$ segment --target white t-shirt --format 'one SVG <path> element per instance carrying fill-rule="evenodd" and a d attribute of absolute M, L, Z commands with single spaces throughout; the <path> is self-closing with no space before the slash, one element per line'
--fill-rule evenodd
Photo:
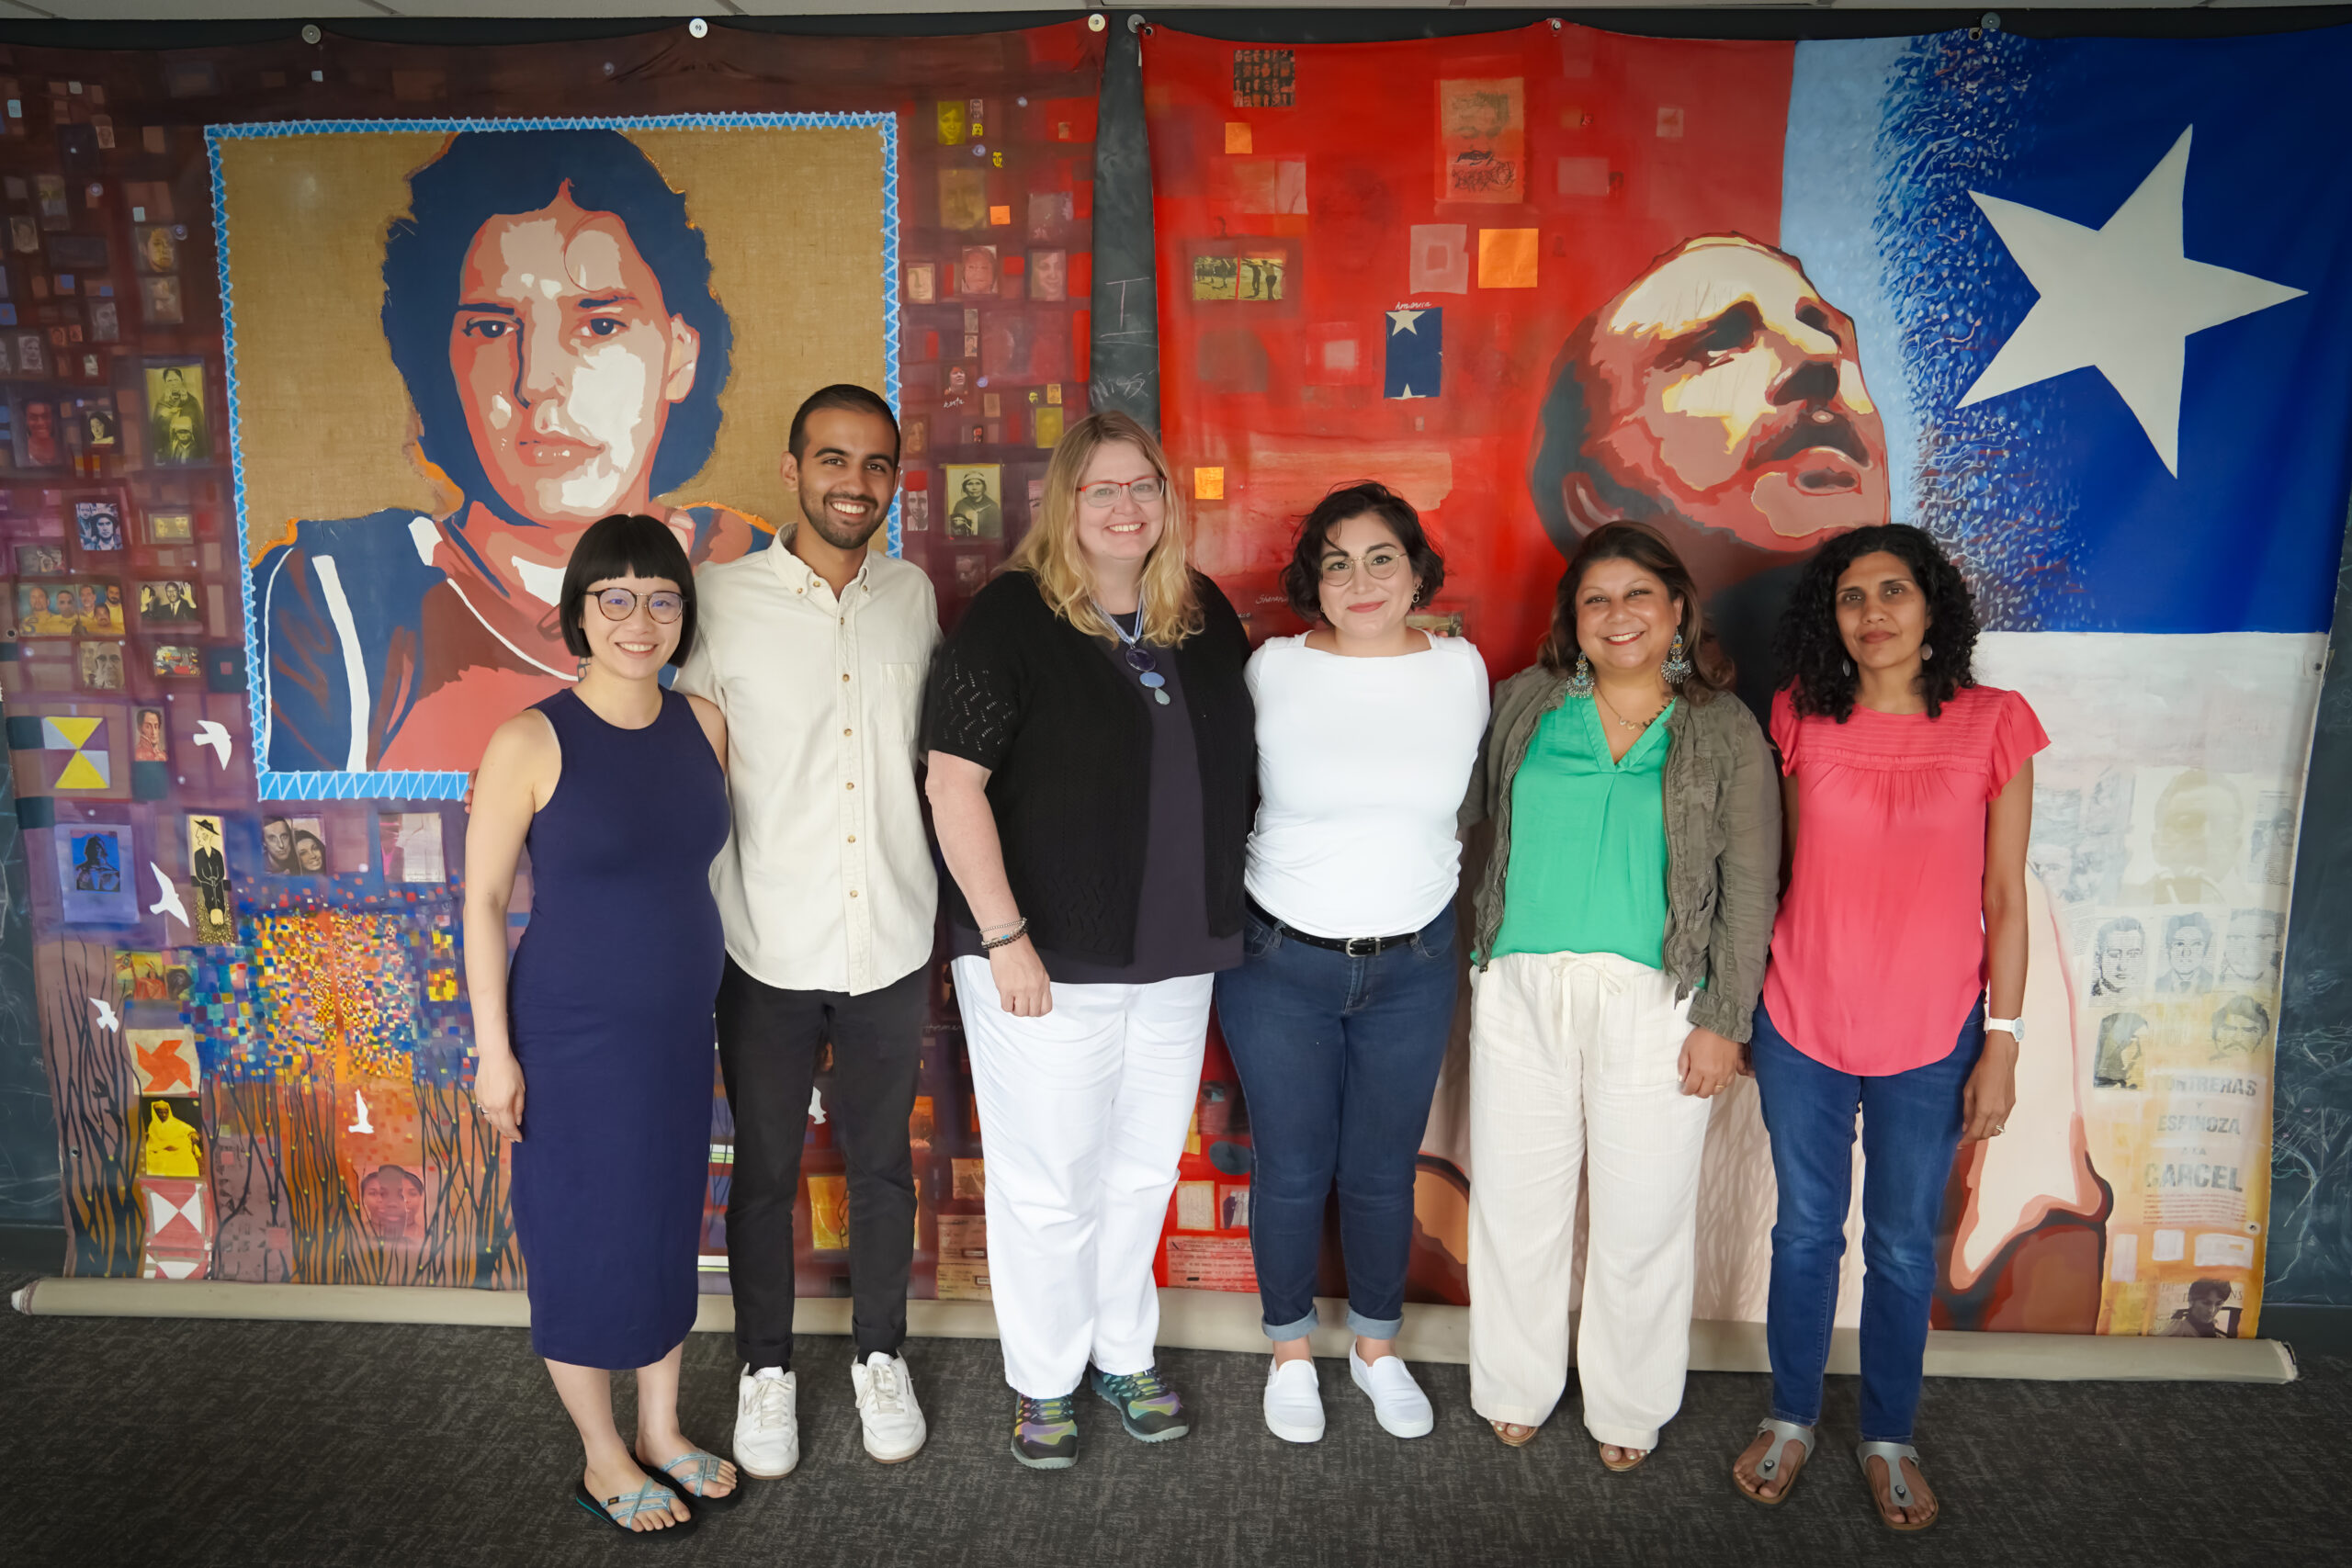
<path fill-rule="evenodd" d="M 1245 675 L 1254 700 L 1261 803 L 1249 845 L 1245 885 L 1251 897 L 1283 923 L 1313 935 L 1340 938 L 1400 935 L 1419 930 L 1441 913 L 1455 896 L 1459 873 L 1457 816 L 1489 713 L 1488 680 L 1483 659 L 1465 639 L 1433 636 L 1422 653 L 1385 658 L 1355 658 L 1311 649 L 1304 636 L 1270 639 L 1251 656 Z"/>

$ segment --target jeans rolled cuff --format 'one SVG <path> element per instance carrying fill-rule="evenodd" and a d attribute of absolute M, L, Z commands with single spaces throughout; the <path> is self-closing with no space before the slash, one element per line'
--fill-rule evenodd
<path fill-rule="evenodd" d="M 1860 1443 L 1888 1443 L 1902 1447 L 1909 1447 L 1914 1445 L 1914 1437 L 1908 1434 L 1899 1437 L 1880 1437 L 1864 1433 L 1860 1438 Z"/>
<path fill-rule="evenodd" d="M 1770 1407 L 1770 1419 L 1809 1428 L 1817 1427 L 1820 1418 L 1818 1410 L 1808 1416 L 1800 1416 L 1775 1405 Z"/>
<path fill-rule="evenodd" d="M 1319 1317 L 1311 1309 L 1306 1315 L 1291 1323 L 1279 1325 L 1268 1323 L 1263 1325 L 1263 1332 L 1269 1340 L 1277 1343 L 1284 1343 L 1306 1338 L 1319 1325 Z"/>
<path fill-rule="evenodd" d="M 1365 1316 L 1351 1307 L 1347 1320 L 1350 1330 L 1360 1337 L 1375 1340 L 1390 1340 L 1396 1337 L 1402 1325 L 1401 1314 L 1396 1317 L 1377 1319 Z"/>

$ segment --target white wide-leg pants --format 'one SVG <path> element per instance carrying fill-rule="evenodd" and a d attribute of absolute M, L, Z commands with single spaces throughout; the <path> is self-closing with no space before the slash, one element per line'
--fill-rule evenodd
<path fill-rule="evenodd" d="M 1003 1011 L 985 958 L 956 958 L 953 971 L 982 1125 L 989 1279 L 1008 1382 L 1023 1396 L 1044 1399 L 1073 1393 L 1089 1361 L 1112 1375 L 1142 1372 L 1153 1364 L 1159 1310 L 1152 1264 L 1198 1092 L 1214 978 L 1204 974 L 1143 985 L 1053 985 L 1053 1010 L 1043 1018 L 1016 1018 Z"/>
<path fill-rule="evenodd" d="M 1710 1101 L 1680 1093 L 1677 1064 L 1690 1024 L 1667 975 L 1615 954 L 1504 954 L 1474 976 L 1471 1065 L 1469 1260 L 1471 1392 L 1474 1409 L 1490 1420 L 1540 1427 L 1562 1397 L 1569 1359 L 1572 1251 L 1580 1179 L 1589 1181 L 1589 1238 L 1576 1355 L 1588 1431 L 1600 1443 L 1649 1450 L 1679 1405 L 1688 1364 L 1697 1192 Z"/>

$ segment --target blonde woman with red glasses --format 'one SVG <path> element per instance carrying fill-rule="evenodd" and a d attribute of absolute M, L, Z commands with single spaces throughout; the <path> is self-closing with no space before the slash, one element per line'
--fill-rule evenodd
<path fill-rule="evenodd" d="M 1008 1379 L 1018 1397 L 1011 1446 L 1023 1465 L 1056 1470 L 1075 1462 L 1075 1393 L 1091 1360 L 1093 1385 L 1134 1438 L 1156 1443 L 1185 1436 L 1191 1417 L 1155 1367 L 1158 1303 L 1151 1265 L 1197 1091 L 1215 973 L 1240 963 L 1244 861 L 1255 760 L 1246 634 L 1220 591 L 1188 564 L 1183 512 L 1159 443 L 1127 415 L 1103 412 L 1072 425 L 1049 460 L 1041 511 L 1004 571 L 978 595 L 934 662 L 924 728 L 934 826 L 949 873 L 954 973 L 988 1157 L 987 1213 L 991 1286 Z"/>

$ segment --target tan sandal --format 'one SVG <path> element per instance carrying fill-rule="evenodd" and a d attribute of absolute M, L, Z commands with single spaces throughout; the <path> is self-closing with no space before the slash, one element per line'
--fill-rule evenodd
<path fill-rule="evenodd" d="M 1522 1448 L 1534 1439 L 1540 1428 L 1490 1419 L 1489 1423 L 1499 1440 L 1515 1449 Z M 1520 1432 L 1518 1436 L 1511 1435 L 1515 1431 Z"/>
<path fill-rule="evenodd" d="M 1615 1462 L 1611 1461 L 1603 1451 L 1600 1455 L 1600 1461 L 1606 1469 L 1612 1472 L 1623 1473 L 1639 1467 L 1648 1457 L 1650 1450 L 1638 1450 L 1634 1458 Z M 1598 1446 L 1601 1451 L 1612 1447 L 1618 1449 L 1621 1453 L 1628 1451 L 1624 1445 L 1602 1444 Z"/>

